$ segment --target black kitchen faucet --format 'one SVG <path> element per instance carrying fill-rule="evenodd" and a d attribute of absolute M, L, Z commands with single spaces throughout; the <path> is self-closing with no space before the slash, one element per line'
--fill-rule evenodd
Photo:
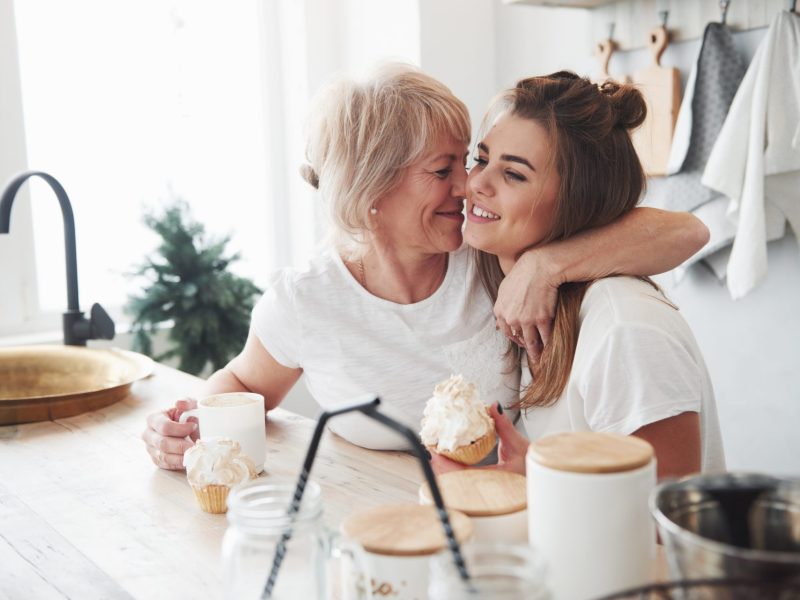
<path fill-rule="evenodd" d="M 63 218 L 67 285 L 67 310 L 63 315 L 63 336 L 65 345 L 85 346 L 88 339 L 113 339 L 115 332 L 115 325 L 105 310 L 97 302 L 92 306 L 89 320 L 85 317 L 79 306 L 76 250 L 74 218 L 70 201 L 62 185 L 52 175 L 39 171 L 29 171 L 21 174 L 12 179 L 0 198 L 0 234 L 8 234 L 10 227 L 10 215 L 13 202 L 19 189 L 27 179 L 35 176 L 44 180 L 54 191 L 60 204 Z"/>

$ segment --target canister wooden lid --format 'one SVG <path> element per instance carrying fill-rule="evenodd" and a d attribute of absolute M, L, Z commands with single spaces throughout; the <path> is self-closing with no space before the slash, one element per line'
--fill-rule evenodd
<path fill-rule="evenodd" d="M 347 518 L 342 525 L 343 533 L 360 543 L 366 551 L 378 554 L 398 556 L 412 556 L 433 554 L 447 547 L 447 540 L 436 507 L 407 504 L 396 504 L 383 506 L 359 512 Z M 461 543 L 469 540 L 473 532 L 473 526 L 467 516 L 455 510 L 448 510 L 449 519 L 457 541 Z"/>
<path fill-rule="evenodd" d="M 609 433 L 591 432 L 568 432 L 547 436 L 531 444 L 529 450 L 530 457 L 540 465 L 556 470 L 585 473 L 608 473 L 630 471 L 644 466 L 652 460 L 655 452 L 649 443 L 637 437 Z"/>
<path fill-rule="evenodd" d="M 464 513 L 471 517 L 496 516 L 517 512 L 527 507 L 526 478 L 520 474 L 488 469 L 466 469 L 468 470 L 453 471 L 437 476 L 437 483 L 446 506 Z M 420 495 L 423 502 L 434 504 L 429 486 L 425 482 L 420 489 Z"/>

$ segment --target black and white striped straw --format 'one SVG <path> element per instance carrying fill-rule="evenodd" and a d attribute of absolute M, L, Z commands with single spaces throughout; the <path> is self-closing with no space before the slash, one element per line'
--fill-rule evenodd
<path fill-rule="evenodd" d="M 303 495 L 325 426 L 330 418 L 353 411 L 358 411 L 380 422 L 399 433 L 410 442 L 421 465 L 439 515 L 454 562 L 462 580 L 469 583 L 469 575 L 458 543 L 456 539 L 440 492 L 430 465 L 425 455 L 425 451 L 418 437 L 412 430 L 376 410 L 381 400 L 376 396 L 371 395 L 359 398 L 345 406 L 336 410 L 323 412 L 318 421 L 289 507 L 287 511 L 288 523 L 277 545 L 270 572 L 261 596 L 262 600 L 270 600 L 282 562 L 287 550 L 287 545 L 292 536 L 294 523 L 300 508 Z"/>

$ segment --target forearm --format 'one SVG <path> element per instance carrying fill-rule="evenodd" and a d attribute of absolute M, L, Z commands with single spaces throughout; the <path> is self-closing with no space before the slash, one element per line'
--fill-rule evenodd
<path fill-rule="evenodd" d="M 560 282 L 592 280 L 619 274 L 638 276 L 655 275 L 675 268 L 701 249 L 708 242 L 708 230 L 701 221 L 689 213 L 681 213 L 649 208 L 637 208 L 609 225 L 582 232 L 566 240 L 552 243 L 540 249 L 545 251 Z"/>

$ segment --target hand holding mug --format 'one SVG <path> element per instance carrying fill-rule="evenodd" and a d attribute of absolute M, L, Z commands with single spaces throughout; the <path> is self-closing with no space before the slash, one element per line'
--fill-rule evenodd
<path fill-rule="evenodd" d="M 147 427 L 143 432 L 141 436 L 146 445 L 146 449 L 154 464 L 161 468 L 169 470 L 183 470 L 183 455 L 199 436 L 197 421 L 181 422 L 180 419 L 185 412 L 195 408 L 197 404 L 194 400 L 186 398 L 177 401 L 173 407 L 151 414 L 147 418 Z"/>

